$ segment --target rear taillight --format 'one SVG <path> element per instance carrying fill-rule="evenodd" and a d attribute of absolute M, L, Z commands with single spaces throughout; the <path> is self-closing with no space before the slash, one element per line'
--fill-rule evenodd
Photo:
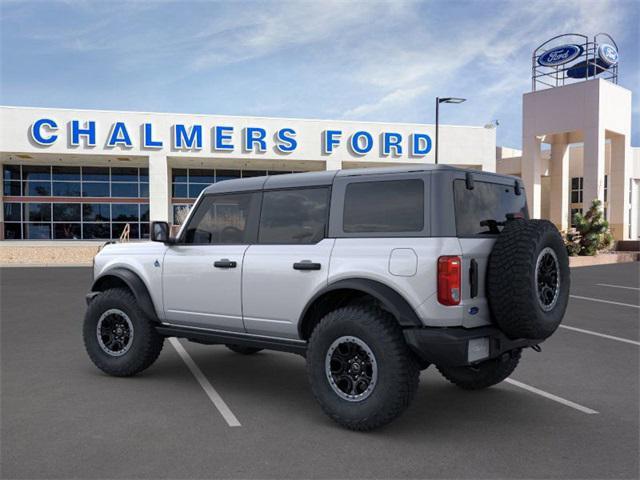
<path fill-rule="evenodd" d="M 438 299 L 439 303 L 448 306 L 458 305 L 460 303 L 461 291 L 461 259 L 457 256 L 443 256 L 438 258 Z"/>

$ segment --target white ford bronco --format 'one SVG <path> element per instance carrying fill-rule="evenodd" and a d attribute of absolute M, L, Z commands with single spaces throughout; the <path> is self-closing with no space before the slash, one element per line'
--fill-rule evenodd
<path fill-rule="evenodd" d="M 567 254 L 560 234 L 550 221 L 529 219 L 524 189 L 515 177 L 441 166 L 417 166 L 410 168 L 344 170 L 229 180 L 211 185 L 202 192 L 175 239 L 165 221 L 151 223 L 151 242 L 107 244 L 95 258 L 94 275 L 84 322 L 84 340 L 88 354 L 97 367 L 110 375 L 131 376 L 149 367 L 157 359 L 166 337 L 178 337 L 205 344 L 221 344 L 245 356 L 267 348 L 305 355 L 311 388 L 322 409 L 337 423 L 354 430 L 369 430 L 390 422 L 406 409 L 417 389 L 420 370 L 433 364 L 448 380 L 465 389 L 481 389 L 503 381 L 516 369 L 523 348 L 535 348 L 553 333 L 561 322 L 568 300 L 570 279 Z"/>

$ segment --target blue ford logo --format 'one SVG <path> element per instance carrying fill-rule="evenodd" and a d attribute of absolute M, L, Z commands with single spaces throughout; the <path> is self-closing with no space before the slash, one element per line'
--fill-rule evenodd
<path fill-rule="evenodd" d="M 609 44 L 601 44 L 598 49 L 598 56 L 600 60 L 609 66 L 615 65 L 618 61 L 618 53 L 617 49 L 613 46 Z"/>
<path fill-rule="evenodd" d="M 575 59 L 581 55 L 583 51 L 583 47 L 578 45 L 570 44 L 559 46 L 549 50 L 548 50 L 538 57 L 538 63 L 542 66 L 552 67 L 567 63 Z"/>

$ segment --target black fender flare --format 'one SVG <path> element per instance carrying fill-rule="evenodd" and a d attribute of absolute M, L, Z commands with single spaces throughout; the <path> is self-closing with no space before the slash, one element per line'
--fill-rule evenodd
<path fill-rule="evenodd" d="M 300 330 L 307 314 L 316 301 L 324 295 L 332 291 L 348 289 L 360 291 L 377 299 L 383 306 L 388 311 L 397 319 L 398 323 L 401 327 L 410 327 L 423 326 L 422 322 L 415 311 L 404 297 L 392 288 L 378 281 L 364 278 L 352 278 L 338 281 L 330 284 L 315 294 L 306 305 L 299 318 L 298 329 Z"/>
<path fill-rule="evenodd" d="M 102 287 L 108 284 L 108 277 L 114 277 L 124 282 L 134 295 L 139 306 L 142 310 L 150 319 L 158 321 L 158 316 L 154 305 L 146 285 L 139 275 L 131 270 L 123 267 L 117 267 L 106 271 L 94 280 L 89 296 L 93 297 L 106 289 Z"/>

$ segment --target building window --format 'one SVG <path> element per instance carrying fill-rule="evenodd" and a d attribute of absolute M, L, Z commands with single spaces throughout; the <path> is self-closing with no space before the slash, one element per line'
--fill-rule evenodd
<path fill-rule="evenodd" d="M 573 208 L 571 209 L 570 218 L 570 224 L 572 228 L 575 228 L 576 226 L 574 218 L 574 216 L 577 212 L 578 213 L 582 214 L 583 210 L 582 208 Z"/>
<path fill-rule="evenodd" d="M 126 225 L 130 223 L 130 239 L 149 238 L 148 169 L 135 167 L 89 167 L 22 165 L 3 165 L 4 207 L 4 239 L 102 239 L 106 240 L 118 237 Z M 41 201 L 35 201 L 22 197 L 43 197 Z M 97 199 L 89 201 L 88 196 Z"/>
<path fill-rule="evenodd" d="M 583 177 L 572 177 L 571 180 L 571 203 L 583 203 Z"/>

